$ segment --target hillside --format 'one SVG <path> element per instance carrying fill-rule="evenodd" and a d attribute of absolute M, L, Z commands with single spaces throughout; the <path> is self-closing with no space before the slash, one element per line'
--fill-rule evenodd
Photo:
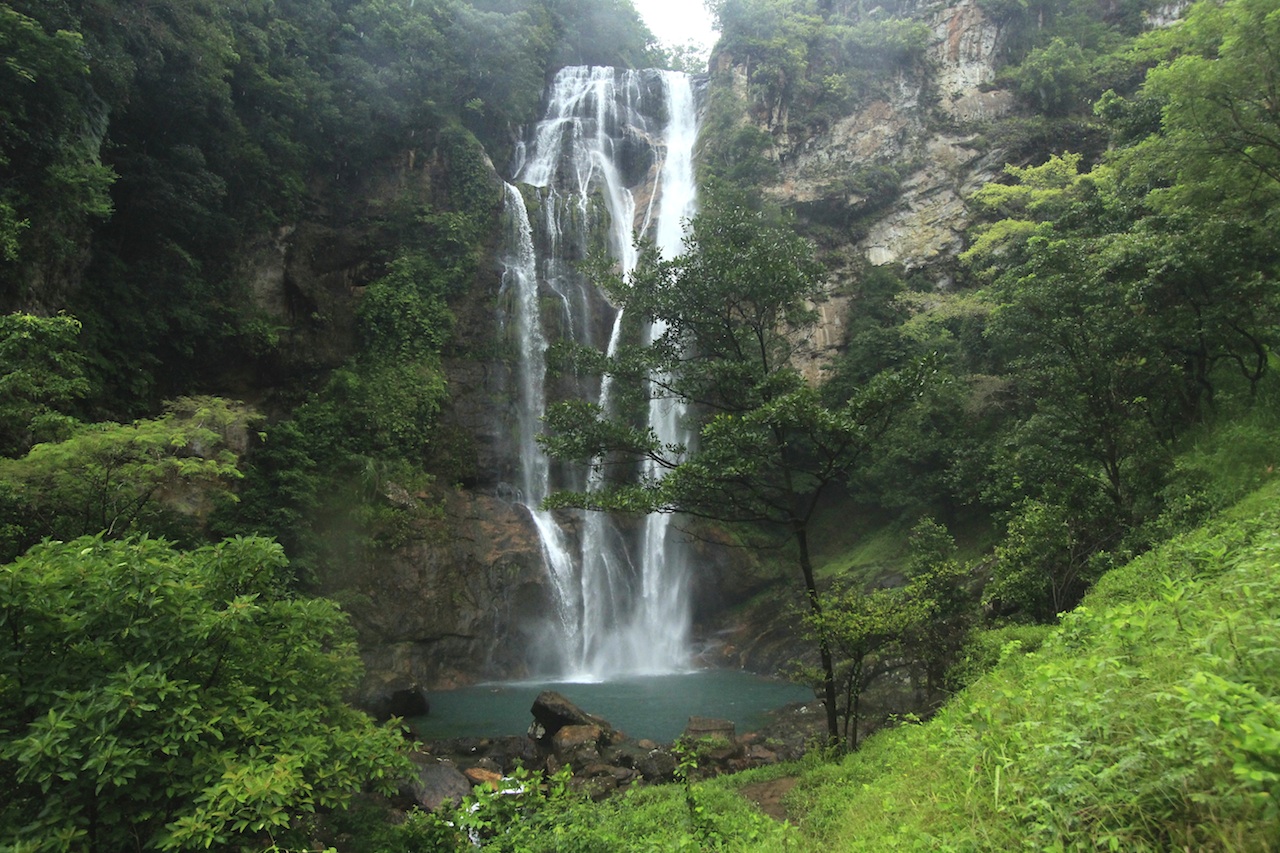
<path fill-rule="evenodd" d="M 1271 850 L 1276 844 L 1280 766 L 1280 597 L 1273 583 L 1280 543 L 1280 487 L 1272 482 L 1218 517 L 1110 573 L 1033 648 L 1016 639 L 1003 643 L 997 664 L 925 723 L 909 720 L 870 739 L 856 754 L 830 764 L 818 760 L 666 789 L 651 789 L 595 806 L 565 797 L 538 804 L 484 849 L 505 850 L 1016 850 Z M 763 817 L 745 797 L 764 781 L 799 777 L 783 800 L 788 825 Z"/>

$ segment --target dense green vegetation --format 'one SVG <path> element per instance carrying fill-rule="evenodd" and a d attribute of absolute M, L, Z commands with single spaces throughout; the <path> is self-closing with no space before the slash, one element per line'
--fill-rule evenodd
<path fill-rule="evenodd" d="M 491 162 L 507 159 L 518 128 L 534 117 L 548 76 L 564 64 L 656 65 L 665 61 L 630 3 L 602 0 L 386 2 L 382 0 L 188 0 L 160 3 L 6 0 L 0 4 L 0 552 L 4 589 L 0 609 L 0 776 L 0 848 L 7 850 L 245 849 L 310 845 L 308 817 L 340 811 L 361 791 L 392 791 L 408 772 L 401 733 L 376 727 L 343 703 L 360 674 L 351 631 L 335 604 L 303 595 L 315 570 L 361 557 L 371 544 L 395 545 L 433 508 L 425 499 L 394 507 L 384 496 L 389 482 L 417 494 L 438 475 L 450 483 L 470 475 L 437 424 L 448 394 L 441 360 L 473 345 L 454 334 L 454 306 L 471 292 L 496 230 L 501 194 Z M 351 275 L 341 285 L 355 318 L 343 318 L 285 281 L 286 311 L 264 306 L 251 269 L 264 246 L 301 225 L 323 229 L 297 251 L 333 251 Z M 267 416 L 226 397 L 250 394 Z M 241 534 L 271 534 L 281 546 Z"/>
<path fill-rule="evenodd" d="M 855 284 L 844 350 L 821 386 L 825 405 L 838 405 L 874 385 L 876 377 L 937 356 L 942 369 L 914 410 L 897 417 L 864 461 L 842 474 L 849 496 L 846 525 L 865 535 L 887 525 L 902 541 L 918 520 L 940 519 L 968 540 L 987 543 L 979 557 L 948 569 L 948 604 L 922 591 L 931 570 L 901 549 L 875 571 L 863 566 L 843 577 L 838 558 L 827 557 L 831 615 L 809 626 L 816 638 L 842 650 L 833 666 L 845 688 L 838 714 L 855 720 L 859 696 L 877 676 L 905 677 L 934 702 L 946 695 L 945 670 L 965 653 L 960 640 L 970 624 L 1051 623 L 1106 572 L 1223 505 L 1203 469 L 1174 461 L 1189 431 L 1237 418 L 1257 404 L 1276 340 L 1276 113 L 1266 105 L 1278 74 L 1276 4 L 1263 2 L 1196 6 L 1179 25 L 1143 32 L 1148 5 L 1075 2 L 981 5 L 1002 26 L 1004 55 L 995 83 L 1016 93 L 1021 107 L 1015 115 L 975 128 L 1010 159 L 1004 175 L 967 199 L 976 218 L 967 250 L 947 273 L 957 286 L 935 291 L 933 276 L 887 267 L 864 270 Z M 739 0 L 716 5 L 726 51 L 743 79 L 723 68 L 713 80 L 705 174 L 750 190 L 826 123 L 823 111 L 892 100 L 894 85 L 920 85 L 926 102 L 952 94 L 933 91 L 908 8 Z M 851 215 L 864 216 L 893 196 L 907 163 L 868 163 L 840 189 L 868 199 Z M 824 245 L 847 243 L 856 223 L 811 220 L 805 225 Z M 876 49 L 829 51 L 830 43 L 874 30 Z M 926 122 L 955 131 L 954 121 L 937 110 Z M 849 88 L 860 67 L 867 85 Z M 921 625 L 934 642 L 919 644 Z"/>
<path fill-rule="evenodd" d="M 114 542 L 98 536 L 42 544 L 0 570 L 0 731 L 1 843 L 7 851 L 231 849 L 299 829 L 294 819 L 345 804 L 367 784 L 390 794 L 407 765 L 398 728 L 380 727 L 342 701 L 360 670 L 350 629 L 337 606 L 325 600 L 297 598 L 289 590 L 291 578 L 280 546 L 265 539 L 236 539 L 186 552 L 145 536 Z"/>
<path fill-rule="evenodd" d="M 1045 639 L 1002 632 L 998 665 L 962 692 L 928 723 L 913 722 L 875 735 L 860 751 L 834 763 L 817 760 L 680 786 L 648 789 L 595 806 L 568 795 L 531 802 L 511 845 L 497 837 L 492 850 L 1045 850 L 1274 849 L 1280 776 L 1280 686 L 1275 638 L 1280 630 L 1280 598 L 1275 587 L 1279 489 L 1272 483 L 1208 523 L 1113 571 Z M 788 823 L 769 822 L 738 791 L 786 775 L 800 780 L 785 799 Z M 495 807 L 481 798 L 483 816 Z"/>
<path fill-rule="evenodd" d="M 629 3 L 574 0 L 535 2 L 334 2 L 330 0 L 195 0 L 157 5 L 12 0 L 0 5 L 0 308 L 31 313 L 4 318 L 0 453 L 21 458 L 37 441 L 69 441 L 58 454 L 76 454 L 100 430 L 142 454 L 138 437 L 108 426 L 80 429 L 76 423 L 155 418 L 169 398 L 210 392 L 252 395 L 272 414 L 269 430 L 241 435 L 236 463 L 218 475 L 243 481 L 234 493 L 199 512 L 199 527 L 221 533 L 260 532 L 282 537 L 303 573 L 328 557 L 313 531 L 327 504 L 365 506 L 367 535 L 380 536 L 386 509 L 367 506 L 391 471 L 400 481 L 461 480 L 472 474 L 435 425 L 447 397 L 440 358 L 471 345 L 454 337 L 451 305 L 468 294 L 494 233 L 501 197 L 490 162 L 508 157 L 518 128 L 534 116 L 548 75 L 565 63 L 652 65 L 665 61 Z M 344 288 L 365 290 L 353 325 L 287 284 L 288 316 L 266 309 L 252 287 L 252 259 L 264 241 L 301 221 L 321 222 L 350 247 L 341 261 L 353 270 Z M 95 511 L 74 520 L 40 467 L 60 464 L 48 448 L 40 458 L 5 465 L 6 559 L 43 536 L 140 529 L 181 537 L 190 533 L 137 510 L 160 506 L 154 482 L 125 515 Z M 422 175 L 389 192 L 381 183 L 407 165 Z M 177 450 L 174 459 L 203 454 Z"/>
<path fill-rule="evenodd" d="M 473 830 L 494 850 L 745 849 L 1266 849 L 1275 846 L 1280 752 L 1275 572 L 1277 279 L 1280 184 L 1280 10 L 1274 0 L 1197 3 L 1176 26 L 1143 32 L 1144 2 L 982 0 L 1008 36 L 999 85 L 1016 93 L 1022 113 L 979 129 L 1011 165 L 967 200 L 977 219 L 948 291 L 892 266 L 862 272 L 843 355 L 816 388 L 789 361 L 823 279 L 806 246 L 750 192 L 773 172 L 772 156 L 907 78 L 928 85 L 928 28 L 901 7 L 801 0 L 722 0 L 723 50 L 745 70 L 745 91 L 713 86 L 704 175 L 746 192 L 708 203 L 681 261 L 649 260 L 612 294 L 637 313 L 669 323 L 656 347 L 622 351 L 610 370 L 637 377 L 659 367 L 667 393 L 696 400 L 707 418 L 693 455 L 572 405 L 551 414 L 559 453 L 588 457 L 603 448 L 659 459 L 672 475 L 579 499 L 629 510 L 679 510 L 792 537 L 778 562 L 799 570 L 831 733 L 858 755 L 700 783 L 690 756 L 680 784 L 592 805 L 560 779 L 525 778 L 526 797 L 477 795 L 478 809 L 354 832 L 352 850 L 466 849 Z M 333 604 L 300 595 L 312 573 L 371 546 L 402 544 L 431 501 L 388 502 L 389 484 L 416 496 L 475 475 L 438 416 L 449 403 L 445 358 L 470 354 L 455 325 L 493 239 L 499 193 L 486 159 L 502 161 L 554 68 L 569 62 L 651 64 L 657 57 L 632 8 L 621 0 L 183 0 L 171 3 L 0 1 L 0 524 L 0 850 L 249 849 L 311 845 L 362 790 L 387 790 L 405 770 L 398 733 L 371 724 L 341 703 L 358 669 L 345 619 Z M 359 246 L 351 339 L 326 356 L 285 360 L 291 331 L 337 329 L 322 307 L 298 301 L 289 327 L 256 307 L 244 260 L 260 242 L 310 216 L 352 228 Z M 906 683 L 936 717 L 861 740 L 872 685 Z M 762 818 L 734 789 L 784 772 L 799 775 L 788 826 Z M 813 560 L 818 531 L 877 526 L 887 565 L 858 565 L 832 545 Z M 874 207 L 896 193 L 905 164 L 869 163 L 841 185 Z M 405 162 L 425 176 L 379 195 L 370 188 Z M 271 418 L 216 396 L 253 391 Z M 378 201 L 341 214 L 352 197 Z"/>
<path fill-rule="evenodd" d="M 86 366 L 95 386 L 89 408 L 127 415 L 220 378 L 218 349 L 270 345 L 272 336 L 249 308 L 237 254 L 249 242 L 315 208 L 347 197 L 406 151 L 433 152 L 444 133 L 473 135 L 501 162 L 517 127 L 534 115 L 549 69 L 576 62 L 637 65 L 661 61 L 632 7 L 620 2 L 333 2 L 329 0 L 191 0 L 159 5 L 12 0 L 0 5 L 0 39 L 6 58 L 0 69 L 0 303 L 6 308 L 65 308 L 83 323 Z M 444 199 L 453 210 L 473 211 L 477 200 L 464 185 Z"/>

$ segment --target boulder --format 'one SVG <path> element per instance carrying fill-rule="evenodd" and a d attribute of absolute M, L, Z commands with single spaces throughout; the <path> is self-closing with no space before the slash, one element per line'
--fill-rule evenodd
<path fill-rule="evenodd" d="M 503 777 L 501 773 L 481 767 L 471 767 L 462 771 L 464 776 L 474 785 L 484 785 L 496 791 Z"/>
<path fill-rule="evenodd" d="M 521 736 L 507 736 L 493 739 L 486 752 L 486 757 L 490 758 L 500 767 L 510 771 L 518 764 L 528 767 L 532 767 L 537 763 L 539 756 L 536 746 L 530 738 Z"/>
<path fill-rule="evenodd" d="M 382 721 L 395 717 L 406 718 L 419 717 L 428 715 L 430 706 L 426 690 L 416 683 L 396 679 L 369 693 L 365 698 L 367 712 L 377 720 Z"/>
<path fill-rule="evenodd" d="M 610 777 L 621 785 L 629 782 L 635 778 L 637 774 L 633 769 L 601 763 L 595 763 L 585 766 L 581 775 L 588 778 L 599 777 Z"/>
<path fill-rule="evenodd" d="M 726 719 L 710 718 L 691 715 L 683 735 L 684 739 L 693 742 L 701 740 L 709 740 L 733 742 L 736 736 L 736 726 L 734 722 Z"/>
<path fill-rule="evenodd" d="M 623 743 L 610 748 L 604 752 L 605 759 L 614 765 L 626 768 L 635 768 L 657 745 L 647 740 L 648 748 L 641 745 L 647 741 L 642 741 L 638 743 Z"/>
<path fill-rule="evenodd" d="M 418 765 L 416 778 L 410 783 L 408 793 L 421 808 L 428 811 L 435 811 L 443 805 L 458 805 L 471 791 L 472 785 L 468 778 L 450 762 L 433 762 Z"/>
<path fill-rule="evenodd" d="M 531 707 L 534 723 L 530 730 L 530 736 L 540 740 L 554 736 L 565 726 L 597 726 L 604 732 L 613 732 L 612 728 L 608 722 L 584 711 L 558 692 L 548 690 L 539 694 Z M 535 736 L 534 732 L 540 728 L 542 733 Z"/>
<path fill-rule="evenodd" d="M 558 730 L 552 738 L 552 746 L 555 754 L 563 758 L 572 754 L 586 747 L 597 749 L 601 742 L 604 732 L 600 726 L 587 724 L 589 725 L 567 725 Z"/>
<path fill-rule="evenodd" d="M 660 749 L 654 749 L 641 758 L 636 765 L 635 769 L 639 771 L 646 781 L 658 783 L 671 781 L 675 778 L 676 760 L 671 754 Z"/>
<path fill-rule="evenodd" d="M 468 767 L 475 768 L 497 774 L 501 776 L 503 768 L 501 764 L 487 755 L 475 761 L 467 764 Z"/>

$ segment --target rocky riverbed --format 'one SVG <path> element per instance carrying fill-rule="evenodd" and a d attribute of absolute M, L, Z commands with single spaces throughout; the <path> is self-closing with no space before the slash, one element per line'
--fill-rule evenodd
<path fill-rule="evenodd" d="M 600 799 L 636 785 L 667 783 L 674 780 L 682 751 L 696 755 L 699 778 L 800 758 L 808 745 L 821 739 L 825 718 L 821 702 L 795 703 L 770 714 L 767 724 L 757 731 L 738 734 L 734 721 L 693 716 L 676 744 L 631 738 L 604 719 L 583 710 L 559 693 L 548 690 L 538 695 L 531 708 L 531 722 L 525 735 L 485 738 L 463 738 L 426 742 L 414 756 L 418 777 L 405 786 L 404 793 L 420 806 L 431 811 L 462 800 L 477 785 L 501 786 L 502 780 L 518 767 L 555 774 L 568 767 L 574 787 Z"/>

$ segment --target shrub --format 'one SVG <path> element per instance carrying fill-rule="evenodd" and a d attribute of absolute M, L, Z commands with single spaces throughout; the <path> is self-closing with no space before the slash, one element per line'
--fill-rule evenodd
<path fill-rule="evenodd" d="M 293 598 L 287 591 L 287 565 L 280 546 L 261 538 L 238 538 L 184 553 L 149 537 L 117 541 L 88 536 L 71 542 L 46 542 L 0 570 L 0 847 L 15 843 L 21 851 L 70 850 L 206 849 L 282 834 L 297 816 L 343 805 L 367 784 L 389 793 L 408 762 L 397 753 L 403 738 L 393 727 L 380 727 L 341 701 L 358 676 L 359 664 L 346 617 L 329 600 Z"/>

